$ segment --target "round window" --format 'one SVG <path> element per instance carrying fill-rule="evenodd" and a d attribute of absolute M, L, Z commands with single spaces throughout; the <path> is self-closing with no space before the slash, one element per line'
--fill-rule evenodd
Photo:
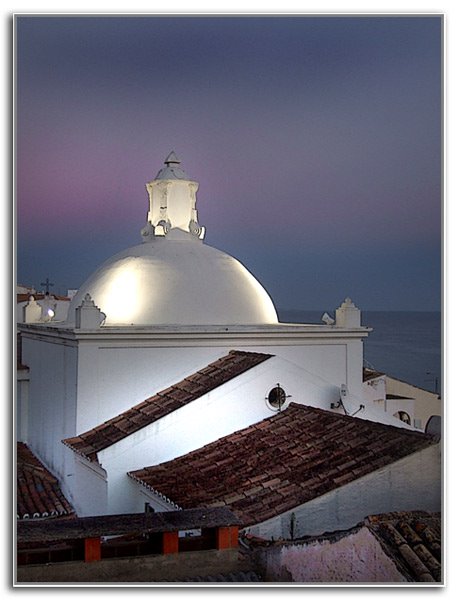
<path fill-rule="evenodd" d="M 411 424 L 411 420 L 409 414 L 404 411 L 398 411 L 394 416 L 398 417 L 401 421 L 409 425 Z"/>
<path fill-rule="evenodd" d="M 277 383 L 276 387 L 272 388 L 268 395 L 267 400 L 270 407 L 276 410 L 280 411 L 282 406 L 285 402 L 287 395 L 283 388 Z"/>

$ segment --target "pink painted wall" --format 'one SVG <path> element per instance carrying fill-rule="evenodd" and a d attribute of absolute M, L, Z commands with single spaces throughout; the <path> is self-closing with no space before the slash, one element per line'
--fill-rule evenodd
<path fill-rule="evenodd" d="M 397 570 L 395 565 L 382 550 L 375 537 L 366 528 L 362 528 L 357 532 L 349 535 L 333 543 L 326 541 L 320 541 L 309 544 L 284 546 L 278 556 L 278 565 L 270 564 L 272 569 L 277 568 L 279 573 L 284 572 L 290 573 L 293 582 L 372 582 L 401 582 L 406 580 Z"/>

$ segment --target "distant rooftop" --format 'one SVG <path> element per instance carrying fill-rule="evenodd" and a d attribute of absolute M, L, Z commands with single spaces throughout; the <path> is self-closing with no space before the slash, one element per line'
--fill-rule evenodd
<path fill-rule="evenodd" d="M 385 373 L 364 367 L 363 370 L 363 382 L 369 381 L 380 377 L 385 375 Z"/>
<path fill-rule="evenodd" d="M 17 299 L 17 303 L 26 302 L 33 296 L 36 301 L 45 299 L 46 295 L 42 293 L 33 292 L 35 293 L 20 293 L 16 295 Z M 52 297 L 57 300 L 62 301 L 70 301 L 70 297 L 50 293 L 48 297 Z"/>
<path fill-rule="evenodd" d="M 32 519 L 73 515 L 74 511 L 64 496 L 55 477 L 51 474 L 31 451 L 25 443 L 17 442 L 17 515 L 19 519 Z"/>
<path fill-rule="evenodd" d="M 386 554 L 395 562 L 398 568 L 409 581 L 432 582 L 440 582 L 442 573 L 441 564 L 442 557 L 441 544 L 441 517 L 439 513 L 429 513 L 422 511 L 391 513 L 373 516 L 366 518 L 366 525 L 377 538 Z"/>

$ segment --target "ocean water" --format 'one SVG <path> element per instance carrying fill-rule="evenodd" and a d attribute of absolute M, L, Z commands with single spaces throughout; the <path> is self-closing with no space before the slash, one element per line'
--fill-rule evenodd
<path fill-rule="evenodd" d="M 442 331 L 441 312 L 427 312 L 367 311 L 362 313 L 362 325 L 370 327 L 374 330 L 364 342 L 364 358 L 368 365 L 389 375 L 428 390 L 441 393 L 442 377 Z M 324 311 L 278 310 L 279 317 L 282 322 L 313 323 L 321 323 L 321 317 Z M 333 310 L 327 312 L 333 317 Z"/>

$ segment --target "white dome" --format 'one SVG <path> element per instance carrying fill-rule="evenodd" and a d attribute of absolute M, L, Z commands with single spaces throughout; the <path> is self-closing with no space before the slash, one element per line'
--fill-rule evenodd
<path fill-rule="evenodd" d="M 106 317 L 104 325 L 112 326 L 141 325 L 204 325 L 271 324 L 278 322 L 275 308 L 268 294 L 251 273 L 235 258 L 208 245 L 187 233 L 174 229 L 167 237 L 160 237 L 125 250 L 107 261 L 82 285 L 70 304 L 68 316 L 68 324 L 75 323 L 75 310 L 82 302 L 87 292 Z"/>

